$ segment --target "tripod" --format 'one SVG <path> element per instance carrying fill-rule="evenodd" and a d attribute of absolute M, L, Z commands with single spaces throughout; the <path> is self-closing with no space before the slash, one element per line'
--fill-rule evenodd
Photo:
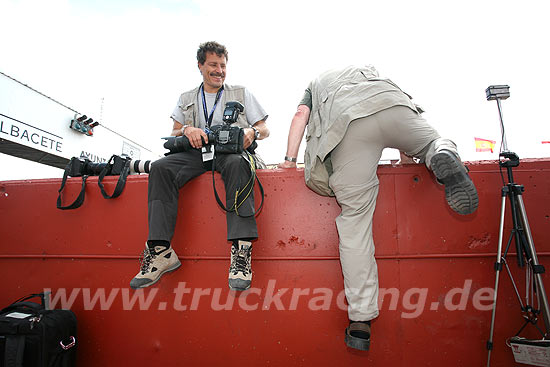
<path fill-rule="evenodd" d="M 518 155 L 508 150 L 505 134 L 500 101 L 509 97 L 509 87 L 500 85 L 487 88 L 487 100 L 496 100 L 499 112 L 502 136 L 502 145 L 503 149 L 499 155 L 499 169 L 506 168 L 508 181 L 502 188 L 501 193 L 502 198 L 501 205 L 497 260 L 495 264 L 496 275 L 490 335 L 487 345 L 488 352 L 487 367 L 490 366 L 491 352 L 493 348 L 493 335 L 494 331 L 499 277 L 504 265 L 511 279 L 517 297 L 521 307 L 523 317 L 525 322 L 515 335 L 519 335 L 527 325 L 531 324 L 535 326 L 544 339 L 550 338 L 550 311 L 548 300 L 542 280 L 542 275 L 545 271 L 544 267 L 539 263 L 529 225 L 522 195 L 524 191 L 524 186 L 514 182 L 513 168 L 519 166 L 520 162 Z M 513 239 L 515 240 L 517 259 L 519 267 L 526 267 L 526 289 L 525 304 L 522 300 L 506 259 Z M 508 198 L 510 203 L 513 227 L 503 254 L 502 249 L 505 215 L 506 198 Z M 544 322 L 544 331 L 537 324 L 538 314 L 542 314 Z M 535 298 L 538 302 L 534 306 Z"/>

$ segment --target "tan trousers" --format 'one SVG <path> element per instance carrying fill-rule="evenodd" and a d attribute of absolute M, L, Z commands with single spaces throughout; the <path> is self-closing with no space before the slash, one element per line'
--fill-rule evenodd
<path fill-rule="evenodd" d="M 378 316 L 378 276 L 372 230 L 372 222 L 378 190 L 377 166 L 384 148 L 395 148 L 426 163 L 429 169 L 429 162 L 434 153 L 442 149 L 450 150 L 456 153 L 456 145 L 450 140 L 442 139 L 435 129 L 413 110 L 403 106 L 395 106 L 370 116 L 353 121 L 349 126 L 343 139 L 331 153 L 333 173 L 330 178 L 329 183 L 342 210 L 336 221 L 340 241 L 339 246 L 340 258 L 343 271 L 346 297 L 349 305 L 348 310 L 349 319 L 356 321 L 370 320 Z"/>

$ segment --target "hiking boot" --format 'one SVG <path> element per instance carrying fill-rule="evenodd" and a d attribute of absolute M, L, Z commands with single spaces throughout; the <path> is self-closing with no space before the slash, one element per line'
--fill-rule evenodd
<path fill-rule="evenodd" d="M 251 259 L 252 246 L 251 242 L 239 240 L 231 245 L 231 262 L 229 270 L 229 275 L 228 280 L 230 290 L 244 291 L 250 288 L 252 278 Z"/>
<path fill-rule="evenodd" d="M 468 174 L 468 170 L 462 163 L 456 154 L 447 150 L 443 150 L 438 152 L 432 157 L 430 162 L 431 168 L 439 182 L 445 186 L 445 194 L 448 205 L 458 214 L 465 215 L 475 212 L 478 206 L 478 195 L 474 184 Z"/>
<path fill-rule="evenodd" d="M 182 266 L 175 252 L 171 247 L 157 246 L 150 248 L 147 245 L 140 260 L 141 266 L 139 273 L 131 280 L 130 287 L 134 289 L 143 288 L 150 286 L 157 282 L 164 273 L 171 272 Z"/>

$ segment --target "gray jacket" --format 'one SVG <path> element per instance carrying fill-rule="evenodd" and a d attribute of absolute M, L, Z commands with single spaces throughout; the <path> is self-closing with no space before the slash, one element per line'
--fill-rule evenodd
<path fill-rule="evenodd" d="M 335 196 L 329 185 L 329 178 L 332 173 L 332 167 L 330 159 L 330 153 L 342 140 L 351 121 L 368 116 L 385 109 L 398 105 L 406 106 L 419 113 L 421 112 L 411 100 L 410 96 L 405 93 L 389 79 L 379 78 L 378 73 L 373 66 L 357 67 L 351 66 L 344 69 L 329 71 L 322 74 L 310 84 L 312 96 L 312 109 L 310 114 L 306 136 L 305 167 L 305 179 L 307 186 L 319 194 L 326 196 Z"/>

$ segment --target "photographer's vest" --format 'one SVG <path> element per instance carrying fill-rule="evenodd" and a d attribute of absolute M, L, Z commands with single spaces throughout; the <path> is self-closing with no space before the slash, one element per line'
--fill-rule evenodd
<path fill-rule="evenodd" d="M 200 87 L 198 87 L 190 91 L 184 92 L 180 97 L 180 101 L 178 105 L 184 117 L 184 121 L 177 121 L 183 124 L 196 127 L 200 127 L 199 118 L 199 107 L 197 104 Z M 244 98 L 245 90 L 244 86 L 235 86 L 224 84 L 224 89 L 223 91 L 220 105 L 224 108 L 227 101 L 237 101 L 244 105 L 246 110 Z M 247 128 L 251 126 L 247 121 L 245 113 L 240 113 L 236 122 L 231 125 L 243 128 Z"/>
<path fill-rule="evenodd" d="M 326 72 L 313 81 L 310 85 L 312 96 L 312 108 L 309 119 L 306 136 L 305 165 L 305 179 L 307 186 L 319 194 L 326 196 L 335 196 L 329 185 L 329 178 L 332 173 L 332 166 L 329 153 L 338 145 L 345 135 L 348 125 L 354 120 L 369 116 L 375 113 L 397 105 L 407 106 L 418 113 L 422 112 L 411 100 L 410 96 L 405 93 L 396 85 L 388 79 L 379 78 L 376 69 L 370 65 L 363 67 L 348 67 L 344 69 Z"/>
<path fill-rule="evenodd" d="M 199 113 L 199 107 L 197 104 L 200 87 L 198 87 L 190 91 L 184 92 L 180 97 L 180 101 L 178 105 L 184 117 L 183 121 L 177 121 L 183 124 L 196 127 L 200 127 L 200 121 L 198 117 L 202 110 Z M 245 87 L 241 86 L 236 86 L 224 84 L 224 89 L 220 103 L 223 109 L 227 101 L 239 101 L 246 109 L 245 100 Z M 231 124 L 231 126 L 237 126 L 241 128 L 248 128 L 253 125 L 248 123 L 245 113 L 240 113 L 235 123 Z M 266 166 L 259 154 L 255 153 L 256 163 L 257 168 L 264 169 Z"/>

